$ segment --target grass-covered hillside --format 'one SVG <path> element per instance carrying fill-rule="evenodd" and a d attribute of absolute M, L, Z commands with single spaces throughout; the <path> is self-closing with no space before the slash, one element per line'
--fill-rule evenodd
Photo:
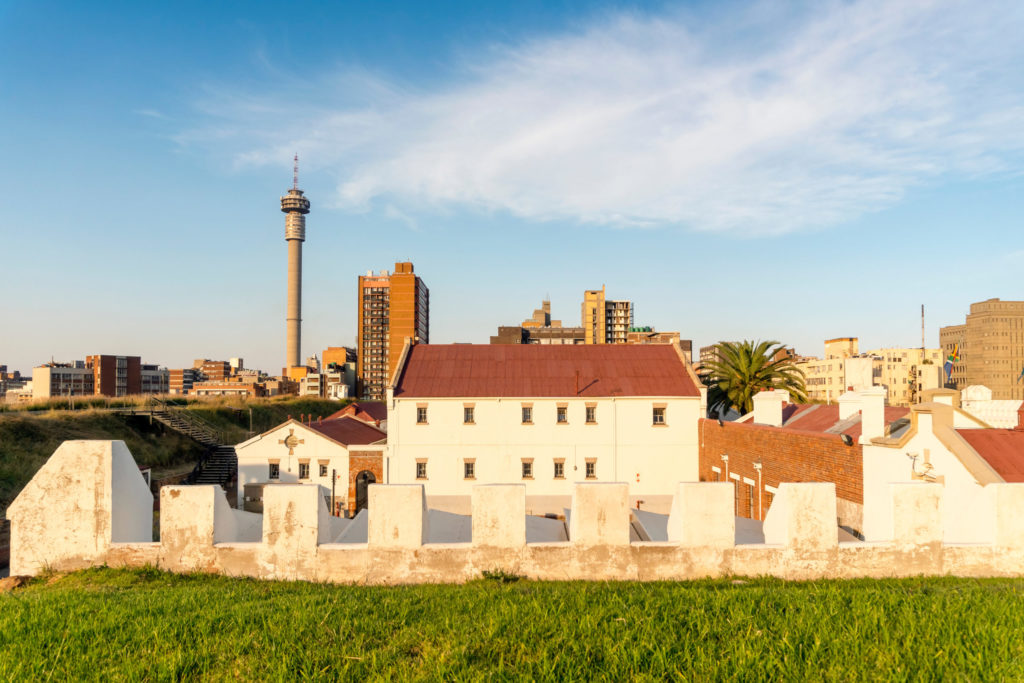
<path fill-rule="evenodd" d="M 0 680 L 302 680 L 323 678 L 349 680 L 609 680 L 1020 680 L 1024 673 L 1024 581 L 938 578 L 905 580 L 790 583 L 774 580 L 721 580 L 684 583 L 562 583 L 477 581 L 466 585 L 369 587 L 267 582 L 206 576 L 175 576 L 152 570 L 133 571 L 102 569 L 40 579 L 0 597 Z"/>
<path fill-rule="evenodd" d="M 75 410 L 53 409 L 58 405 L 62 408 L 68 404 L 66 400 L 46 410 L 19 410 L 0 413 L 0 517 L 21 489 L 63 441 L 77 439 L 124 440 L 138 463 L 153 466 L 156 477 L 163 472 L 186 469 L 197 461 L 204 450 L 196 443 L 144 415 L 132 415 L 110 412 L 103 403 L 87 409 L 80 400 Z M 182 401 L 180 409 L 190 411 L 223 432 L 226 443 L 236 443 L 248 438 L 250 406 L 253 429 L 257 434 L 287 419 L 288 415 L 312 414 L 314 418 L 328 415 L 340 409 L 343 403 L 322 400 L 280 398 L 244 402 L 237 400 Z M 138 409 L 142 409 L 145 400 L 136 399 Z"/>
<path fill-rule="evenodd" d="M 86 411 L 71 413 L 49 413 L 45 415 L 30 415 L 12 414 L 0 415 L 0 516 L 18 493 L 63 441 L 81 439 L 124 440 L 138 463 L 153 466 L 155 472 L 185 468 L 196 461 L 204 450 L 190 439 L 159 425 L 150 425 L 147 418 L 122 416 L 104 412 Z"/>

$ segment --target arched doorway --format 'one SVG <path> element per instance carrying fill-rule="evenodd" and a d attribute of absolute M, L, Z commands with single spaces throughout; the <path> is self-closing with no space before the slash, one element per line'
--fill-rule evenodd
<path fill-rule="evenodd" d="M 365 470 L 357 474 L 355 485 L 355 512 L 357 513 L 368 506 L 368 485 L 376 483 L 376 477 L 371 471 Z"/>

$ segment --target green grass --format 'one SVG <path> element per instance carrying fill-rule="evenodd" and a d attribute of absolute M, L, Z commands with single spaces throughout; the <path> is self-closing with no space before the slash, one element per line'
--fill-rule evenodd
<path fill-rule="evenodd" d="M 724 580 L 677 583 L 559 583 L 482 580 L 461 586 L 360 587 L 258 581 L 202 576 L 175 576 L 152 570 L 134 571 L 99 569 L 34 582 L 0 598 L 0 680 L 129 680 L 230 679 L 288 680 L 313 678 L 392 679 L 648 680 L 652 679 L 833 680 L 1000 680 L 1024 678 L 1024 580 L 939 578 L 902 580 L 792 583 L 763 579 L 737 584 Z"/>

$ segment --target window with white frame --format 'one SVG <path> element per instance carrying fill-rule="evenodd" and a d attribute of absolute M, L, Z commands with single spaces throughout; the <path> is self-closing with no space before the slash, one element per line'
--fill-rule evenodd
<path fill-rule="evenodd" d="M 559 479 L 564 479 L 564 461 L 556 460 L 554 463 L 554 478 Z"/>
<path fill-rule="evenodd" d="M 556 419 L 557 423 L 562 424 L 568 423 L 567 412 L 567 406 L 557 406 L 556 409 Z"/>
<path fill-rule="evenodd" d="M 474 406 L 464 406 L 464 424 L 474 424 Z"/>
<path fill-rule="evenodd" d="M 308 462 L 303 463 L 299 463 L 299 468 L 298 466 L 299 473 L 298 475 L 300 480 L 309 479 L 310 475 L 310 466 Z"/>
<path fill-rule="evenodd" d="M 663 425 L 666 423 L 665 414 L 666 410 L 665 407 L 657 406 L 653 408 L 653 425 Z"/>
<path fill-rule="evenodd" d="M 416 479 L 420 480 L 427 479 L 427 465 L 426 461 L 416 462 Z"/>
<path fill-rule="evenodd" d="M 280 468 L 279 463 L 270 463 L 269 466 L 268 478 L 271 480 L 276 480 L 280 478 Z"/>
<path fill-rule="evenodd" d="M 466 460 L 468 461 L 464 461 L 464 479 L 475 479 L 475 461 L 471 460 Z"/>
<path fill-rule="evenodd" d="M 586 424 L 597 424 L 596 415 L 597 405 L 587 405 L 586 408 Z"/>
<path fill-rule="evenodd" d="M 532 406 L 522 406 L 521 412 L 522 422 L 524 424 L 532 424 Z"/>
<path fill-rule="evenodd" d="M 417 424 L 427 424 L 427 406 L 417 406 Z"/>
<path fill-rule="evenodd" d="M 585 464 L 585 473 L 586 479 L 597 479 L 596 468 L 596 460 L 588 460 Z"/>
<path fill-rule="evenodd" d="M 325 463 L 319 463 L 319 477 L 328 477 L 328 465 Z"/>

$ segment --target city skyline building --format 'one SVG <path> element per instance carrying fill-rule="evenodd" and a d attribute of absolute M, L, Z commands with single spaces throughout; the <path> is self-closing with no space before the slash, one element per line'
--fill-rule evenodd
<path fill-rule="evenodd" d="M 980 302 L 972 303 L 964 324 L 940 327 L 940 344 L 943 356 L 941 363 L 949 363 L 950 373 L 943 371 L 942 379 L 947 387 L 961 390 L 974 385 L 983 385 L 992 391 L 992 399 L 1024 399 L 1024 301 L 1002 301 L 997 297 Z"/>
<path fill-rule="evenodd" d="M 294 159 L 293 187 L 280 199 L 281 209 L 286 215 L 286 241 L 288 246 L 287 302 L 286 311 L 286 349 L 285 374 L 289 374 L 291 368 L 300 367 L 301 339 L 302 245 L 305 240 L 305 215 L 310 212 L 310 201 L 298 187 L 298 155 Z"/>
<path fill-rule="evenodd" d="M 581 310 L 581 324 L 584 329 L 584 339 L 586 344 L 623 344 L 627 342 L 628 332 L 634 325 L 634 309 L 631 300 L 611 300 L 606 298 L 606 290 L 604 284 L 600 290 L 585 290 Z"/>
<path fill-rule="evenodd" d="M 391 377 L 398 363 L 407 338 L 414 343 L 429 343 L 429 290 L 414 270 L 412 262 L 396 262 L 393 274 L 385 270 L 375 274 L 371 271 L 358 278 L 357 363 L 357 397 L 382 400 Z"/>

